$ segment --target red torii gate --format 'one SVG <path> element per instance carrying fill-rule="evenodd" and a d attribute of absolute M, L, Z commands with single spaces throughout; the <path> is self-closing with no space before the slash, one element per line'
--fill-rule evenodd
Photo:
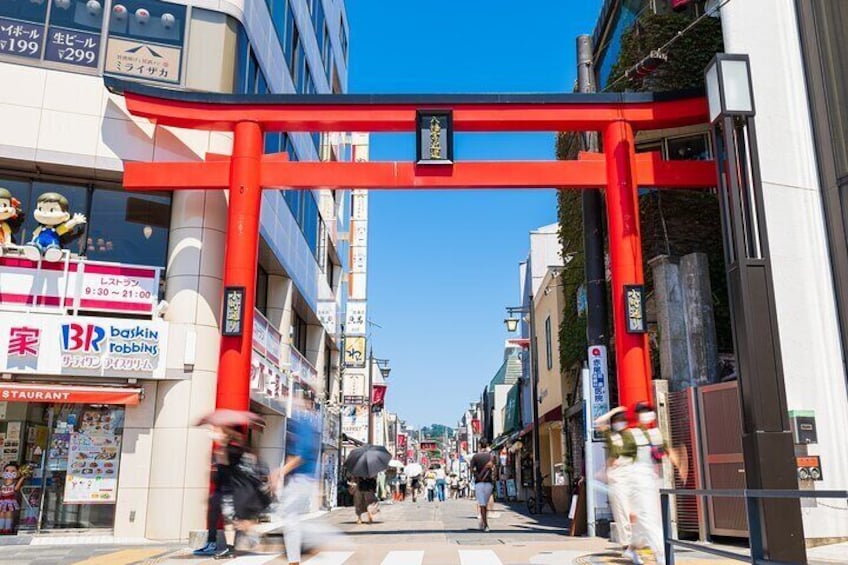
<path fill-rule="evenodd" d="M 606 189 L 616 361 L 620 402 L 625 405 L 651 399 L 650 351 L 645 333 L 628 333 L 625 326 L 624 285 L 640 285 L 644 282 L 637 191 L 639 186 L 662 188 L 700 188 L 716 186 L 716 167 L 712 161 L 664 161 L 658 153 L 634 154 L 634 131 L 706 123 L 708 116 L 706 99 L 701 96 L 640 94 L 457 95 L 231 95 L 172 91 L 106 78 L 106 87 L 125 96 L 128 112 L 166 126 L 234 132 L 232 156 L 207 155 L 206 161 L 175 163 L 125 163 L 124 188 L 134 190 L 230 189 L 223 286 L 244 286 L 246 307 L 254 305 L 262 187 L 367 189 L 540 188 Z M 532 131 L 601 131 L 604 154 L 581 153 L 579 161 L 458 162 L 444 165 L 420 165 L 413 162 L 289 162 L 285 153 L 263 155 L 264 132 L 414 132 L 417 126 L 417 110 L 452 111 L 452 127 L 457 132 Z M 253 318 L 247 313 L 240 337 L 222 337 L 216 404 L 219 408 L 248 409 Z"/>

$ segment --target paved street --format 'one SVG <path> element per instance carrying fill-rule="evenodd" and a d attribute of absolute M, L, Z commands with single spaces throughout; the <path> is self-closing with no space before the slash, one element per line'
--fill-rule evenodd
<path fill-rule="evenodd" d="M 303 558 L 306 565 L 539 565 L 627 563 L 606 539 L 572 538 L 564 534 L 565 520 L 560 516 L 546 515 L 535 517 L 525 515 L 523 505 L 505 506 L 498 504 L 490 522 L 492 532 L 477 532 L 473 501 L 448 501 L 444 503 L 410 502 L 384 506 L 374 524 L 356 525 L 352 508 L 342 508 L 319 518 L 344 534 L 316 554 Z M 186 546 L 154 544 L 126 546 L 115 544 L 88 545 L 82 542 L 87 538 L 48 538 L 38 538 L 30 545 L 0 545 L 0 565 L 209 565 L 222 562 L 207 558 L 196 558 Z M 263 545 L 234 559 L 223 562 L 233 565 L 285 565 L 284 550 L 279 537 L 270 536 Z M 687 551 L 677 553 L 677 562 L 686 565 L 720 565 L 733 562 Z M 845 549 L 833 548 L 812 552 L 811 563 L 838 564 Z M 654 564 L 653 560 L 646 554 L 645 563 Z"/>
<path fill-rule="evenodd" d="M 340 509 L 320 518 L 345 534 L 315 555 L 304 558 L 304 563 L 319 565 L 501 565 L 517 564 L 548 565 L 568 563 L 623 563 L 605 539 L 569 538 L 564 534 L 565 518 L 548 514 L 538 517 L 525 515 L 523 505 L 505 506 L 498 504 L 490 522 L 492 532 L 486 533 L 477 532 L 473 501 L 448 501 L 444 503 L 410 502 L 400 504 L 384 505 L 374 524 L 357 525 L 351 508 Z M 0 547 L 0 565 L 127 565 L 134 563 L 145 565 L 210 565 L 217 562 L 211 559 L 195 558 L 185 546 L 163 545 L 124 546 L 118 545 L 66 545 L 70 538 L 62 538 L 63 545 L 25 545 Z M 234 565 L 280 565 L 286 563 L 280 539 L 272 536 L 266 544 L 227 563 Z M 706 563 L 716 565 L 723 562 L 686 553 L 677 561 L 688 564 Z M 39 538 L 37 543 L 48 544 L 50 539 Z"/>

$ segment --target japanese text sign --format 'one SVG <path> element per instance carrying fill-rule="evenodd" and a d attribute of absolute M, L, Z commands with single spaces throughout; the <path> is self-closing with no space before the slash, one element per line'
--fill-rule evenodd
<path fill-rule="evenodd" d="M 126 40 L 110 37 L 107 44 L 105 71 L 109 73 L 123 75 L 147 80 L 171 83 L 179 83 L 182 49 L 144 42 Z"/>
<path fill-rule="evenodd" d="M 34 24 L 30 23 L 0 18 L 0 53 L 9 54 L 23 57 L 36 58 L 40 58 L 44 37 L 43 25 Z"/>
<path fill-rule="evenodd" d="M 645 318 L 644 293 L 644 287 L 641 285 L 624 285 L 624 303 L 626 322 L 626 331 L 630 333 L 645 333 L 647 329 Z"/>
<path fill-rule="evenodd" d="M 137 320 L 80 316 L 62 316 L 38 314 L 28 314 L 25 321 L 17 313 L 0 313 L 0 371 L 21 374 L 60 375 L 75 375 L 89 377 L 117 377 L 164 378 L 168 328 L 168 324 L 161 320 Z"/>
<path fill-rule="evenodd" d="M 602 415 L 609 411 L 608 378 L 607 352 L 605 346 L 599 345 L 588 346 L 588 356 L 589 374 L 591 389 L 590 403 L 591 411 L 591 421 L 594 421 Z M 601 434 L 595 431 L 595 440 L 601 440 Z"/>
<path fill-rule="evenodd" d="M 245 287 L 226 287 L 224 293 L 224 320 L 222 330 L 222 335 L 228 337 L 238 337 L 242 335 L 243 331 L 243 323 L 245 312 Z"/>
<path fill-rule="evenodd" d="M 51 26 L 48 36 L 45 54 L 46 60 L 93 68 L 97 68 L 100 50 L 100 33 L 90 33 L 74 30 L 68 30 Z"/>

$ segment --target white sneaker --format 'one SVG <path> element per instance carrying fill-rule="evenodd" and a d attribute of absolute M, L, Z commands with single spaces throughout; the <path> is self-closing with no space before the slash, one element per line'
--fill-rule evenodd
<path fill-rule="evenodd" d="M 59 262 L 62 258 L 62 250 L 57 247 L 51 247 L 46 249 L 44 253 L 44 260 L 48 262 Z"/>
<path fill-rule="evenodd" d="M 630 560 L 633 564 L 638 565 L 643 565 L 643 561 L 641 557 L 637 551 L 631 548 L 627 548 L 622 554 L 622 558 Z"/>

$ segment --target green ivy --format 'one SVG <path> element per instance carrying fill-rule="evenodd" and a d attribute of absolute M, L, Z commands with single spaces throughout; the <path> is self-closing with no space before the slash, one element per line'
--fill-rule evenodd
<path fill-rule="evenodd" d="M 724 51 L 720 19 L 709 17 L 704 19 L 688 32 L 680 36 L 667 50 L 668 60 L 659 66 L 656 70 L 645 77 L 618 80 L 627 71 L 656 49 L 666 43 L 692 22 L 688 15 L 674 13 L 659 15 L 649 13 L 641 18 L 622 35 L 620 54 L 611 72 L 609 91 L 662 91 L 703 88 L 703 71 L 716 52 Z"/>

